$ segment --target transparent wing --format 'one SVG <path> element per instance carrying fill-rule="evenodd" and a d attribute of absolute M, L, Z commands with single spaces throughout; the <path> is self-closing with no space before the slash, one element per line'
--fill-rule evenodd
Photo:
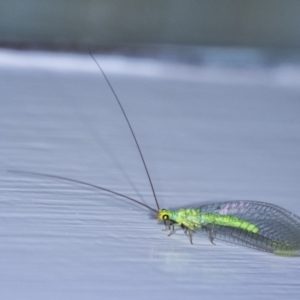
<path fill-rule="evenodd" d="M 262 202 L 252 201 L 227 201 L 229 202 L 216 203 L 204 205 L 198 207 L 202 212 L 213 213 L 217 213 L 221 215 L 230 215 L 252 223 L 260 229 L 256 234 L 243 229 L 215 224 L 207 224 L 200 229 L 211 239 L 221 240 L 227 242 L 281 255 L 300 255 L 300 217 L 278 206 Z"/>

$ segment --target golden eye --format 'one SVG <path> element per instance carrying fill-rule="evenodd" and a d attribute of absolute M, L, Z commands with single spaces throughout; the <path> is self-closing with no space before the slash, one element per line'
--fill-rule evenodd
<path fill-rule="evenodd" d="M 168 220 L 169 218 L 169 216 L 167 215 L 163 215 L 163 220 Z"/>

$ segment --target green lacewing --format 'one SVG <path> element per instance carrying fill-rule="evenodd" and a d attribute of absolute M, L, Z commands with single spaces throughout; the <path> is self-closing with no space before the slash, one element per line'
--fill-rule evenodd
<path fill-rule="evenodd" d="M 193 234 L 200 232 L 204 233 L 213 245 L 215 240 L 219 240 L 279 255 L 294 256 L 300 254 L 300 217 L 287 210 L 276 205 L 263 202 L 247 200 L 235 200 L 189 207 L 184 207 L 172 210 L 166 209 L 161 209 L 158 202 L 153 184 L 140 147 L 128 118 L 122 105 L 112 86 L 98 62 L 90 51 L 91 56 L 97 65 L 113 94 L 123 114 L 134 140 L 138 150 L 148 178 L 156 206 L 156 208 L 151 207 L 133 198 L 100 186 L 73 179 L 60 176 L 35 172 L 31 172 L 11 170 L 9 172 L 48 177 L 76 183 L 95 188 L 115 195 L 124 198 L 148 209 L 156 214 L 156 219 L 165 223 L 165 230 L 169 231 L 169 236 L 176 232 L 175 228 L 179 226 L 183 229 L 191 244 L 193 243 Z"/>

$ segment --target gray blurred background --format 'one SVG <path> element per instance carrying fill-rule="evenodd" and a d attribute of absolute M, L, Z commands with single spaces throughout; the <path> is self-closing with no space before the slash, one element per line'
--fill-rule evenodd
<path fill-rule="evenodd" d="M 88 46 L 107 46 L 141 44 L 170 44 L 224 46 L 263 47 L 292 49 L 300 47 L 300 0 L 208 0 L 204 1 L 180 0 L 153 0 L 149 1 L 137 0 L 32 0 L 0 0 L 0 41 L 1 45 L 61 46 L 78 48 Z"/>

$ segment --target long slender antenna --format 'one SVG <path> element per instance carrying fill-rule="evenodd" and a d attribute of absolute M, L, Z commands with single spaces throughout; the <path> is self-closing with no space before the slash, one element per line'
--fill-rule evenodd
<path fill-rule="evenodd" d="M 41 176 L 45 177 L 58 179 L 66 181 L 73 182 L 79 184 L 84 185 L 98 189 L 102 190 L 106 192 L 111 193 L 118 196 L 125 198 L 131 201 L 141 205 L 156 213 L 157 213 L 157 210 L 152 208 L 149 206 L 139 201 L 127 196 L 111 190 L 106 188 L 100 187 L 100 186 L 88 183 L 78 180 L 60 176 L 48 174 L 33 172 L 22 171 L 16 170 L 7 170 L 7 172 L 14 173 L 32 175 L 37 176 Z"/>
<path fill-rule="evenodd" d="M 157 198 L 155 192 L 150 175 L 143 156 L 139 145 L 134 132 L 128 118 L 122 105 L 118 97 L 108 79 L 100 65 L 95 58 L 92 53 L 90 49 L 89 48 L 89 52 L 91 56 L 95 62 L 102 73 L 115 98 L 116 99 L 123 114 L 129 127 L 131 132 L 134 139 L 144 166 L 146 172 L 148 177 L 149 181 L 153 194 L 156 204 L 158 209 L 160 209 Z"/>

